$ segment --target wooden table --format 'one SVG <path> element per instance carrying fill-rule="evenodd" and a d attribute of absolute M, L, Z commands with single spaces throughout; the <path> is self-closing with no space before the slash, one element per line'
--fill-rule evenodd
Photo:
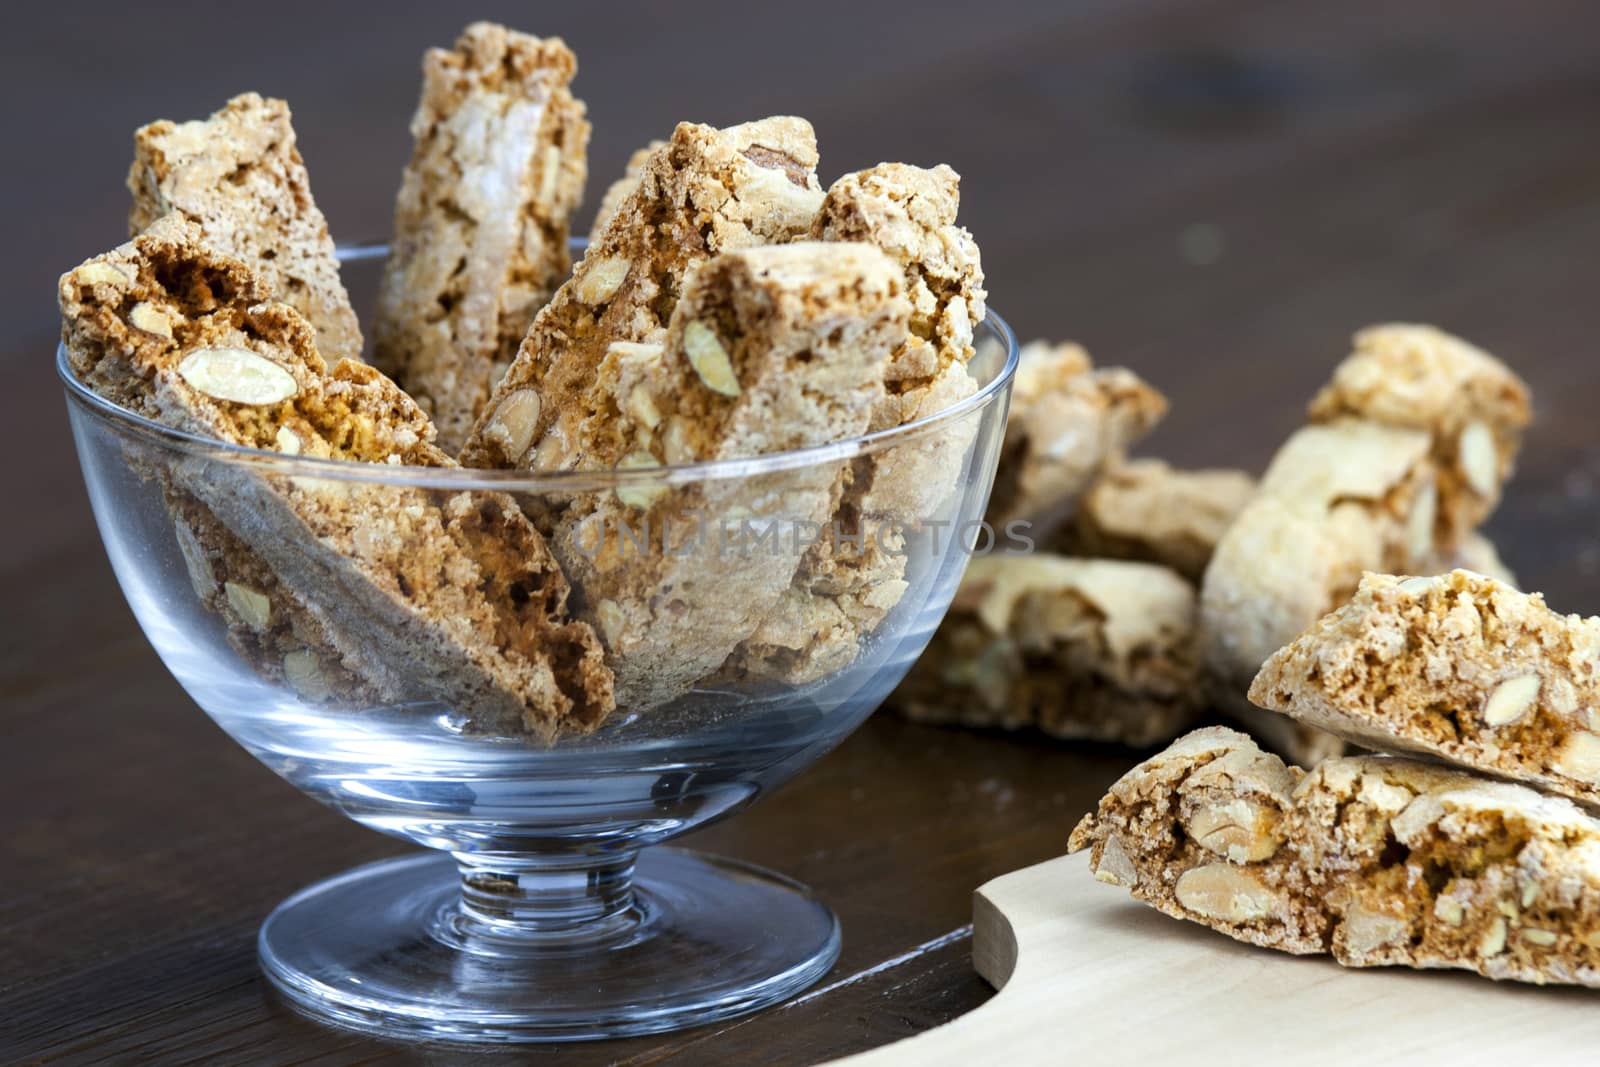
<path fill-rule="evenodd" d="M 569 39 L 583 61 L 577 88 L 591 106 L 595 184 L 609 180 L 631 149 L 686 117 L 724 124 L 784 110 L 807 115 L 820 130 L 824 178 L 884 159 L 953 163 L 964 176 L 963 218 L 983 244 L 993 303 L 1025 335 L 1081 339 L 1103 361 L 1131 364 L 1174 398 L 1174 411 L 1146 450 L 1189 464 L 1262 465 L 1361 324 L 1395 318 L 1439 322 L 1506 356 L 1535 386 L 1540 417 L 1504 506 L 1489 527 L 1526 583 L 1566 610 L 1600 609 L 1600 292 L 1600 20 L 1585 0 L 1458 1 L 1434 17 L 1420 5 L 1107 0 L 1051 5 L 1014 1 L 756 6 L 734 0 L 554 8 L 480 0 L 475 13 Z M 181 693 L 140 635 L 111 577 L 86 507 L 51 366 L 56 274 L 122 239 L 130 130 L 154 116 L 197 117 L 245 88 L 289 97 L 320 201 L 342 239 L 385 233 L 423 46 L 452 39 L 462 17 L 439 4 L 338 5 L 324 1 L 186 14 L 162 4 L 51 4 L 10 16 L 0 92 L 8 107 L 7 252 L 0 264 L 6 379 L 0 425 L 12 470 L 0 589 L 4 707 L 0 778 L 0 1061 L 274 1063 L 457 1062 L 466 1054 L 410 1051 L 318 1028 L 273 1002 L 256 970 L 252 937 L 266 911 L 295 887 L 402 848 L 298 796 L 226 739 Z M 547 1062 L 810 1064 L 948 1021 L 989 995 L 968 964 L 969 894 L 983 879 L 1060 853 L 1073 821 L 1133 758 L 1126 752 L 914 727 L 881 715 L 781 794 L 691 842 L 780 869 L 816 887 L 842 917 L 846 948 L 835 972 L 794 1004 L 723 1025 L 659 1038 L 537 1051 Z"/>

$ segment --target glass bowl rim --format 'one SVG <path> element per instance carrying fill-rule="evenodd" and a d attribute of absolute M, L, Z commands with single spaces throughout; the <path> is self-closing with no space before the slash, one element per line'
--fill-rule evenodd
<path fill-rule="evenodd" d="M 1019 346 L 1010 325 L 991 309 L 979 325 L 997 335 L 1006 348 L 1006 361 L 992 379 L 967 398 L 910 423 L 810 447 L 741 458 L 712 460 L 680 465 L 607 471 L 575 470 L 553 471 L 431 467 L 366 463 L 281 453 L 229 443 L 164 425 L 103 398 L 79 380 L 69 364 L 64 343 L 57 345 L 56 369 L 70 397 L 102 421 L 162 447 L 198 457 L 250 467 L 266 473 L 455 490 L 482 489 L 529 493 L 590 491 L 639 484 L 683 484 L 732 478 L 744 478 L 852 459 L 932 435 L 951 423 L 991 402 L 1011 382 L 1020 360 Z M 340 247 L 341 263 L 381 258 L 388 250 L 383 242 Z M 575 249 L 587 244 L 580 239 L 572 242 Z"/>

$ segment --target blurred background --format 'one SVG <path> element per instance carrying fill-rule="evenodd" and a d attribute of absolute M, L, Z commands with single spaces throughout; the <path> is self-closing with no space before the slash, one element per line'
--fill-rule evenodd
<path fill-rule="evenodd" d="M 399 847 L 317 808 L 265 773 L 192 708 L 138 631 L 110 574 L 84 498 L 53 367 L 57 275 L 127 238 L 125 176 L 138 124 L 203 117 L 245 89 L 288 99 L 318 201 L 342 241 L 386 236 L 426 46 L 447 44 L 474 17 L 568 40 L 580 58 L 576 90 L 593 120 L 589 207 L 634 149 L 685 119 L 724 125 L 784 111 L 808 117 L 820 136 L 823 181 L 879 161 L 950 162 L 963 176 L 962 219 L 982 244 L 992 304 L 1026 338 L 1082 341 L 1100 363 L 1131 366 L 1170 396 L 1173 411 L 1141 450 L 1186 465 L 1239 465 L 1258 474 L 1362 325 L 1393 319 L 1435 322 L 1503 356 L 1532 383 L 1539 415 L 1490 533 L 1522 580 L 1561 610 L 1600 612 L 1600 270 L 1600 8 L 1590 0 L 1455 0 L 1450 4 L 1224 0 L 920 0 L 916 3 L 572 2 L 176 4 L 62 0 L 9 7 L 0 41 L 0 107 L 9 144 L 0 177 L 8 213 L 0 265 L 0 437 L 11 516 L 0 527 L 1 805 L 22 822 L 0 826 L 0 925 L 0 1011 L 25 1038 L 94 1062 L 114 1047 L 141 1061 L 163 1040 L 199 1062 L 369 1060 L 331 1053 L 339 1039 L 265 1008 L 250 945 L 262 914 L 297 885 Z M 858 933 L 846 963 L 858 969 L 965 921 L 976 881 L 1060 851 L 1076 810 L 1065 789 L 1087 790 L 1126 767 L 1127 753 L 1078 754 L 1058 765 L 1047 748 L 875 722 L 787 792 L 699 841 L 816 884 Z M 743 1062 L 805 1062 L 933 1025 L 983 999 L 963 943 L 953 942 L 914 983 L 900 972 L 753 1027 Z M 906 908 L 903 878 L 915 878 L 921 910 Z M 709 1062 L 686 1034 L 686 1061 Z"/>
<path fill-rule="evenodd" d="M 483 17 L 570 42 L 581 61 L 576 86 L 594 122 L 587 215 L 632 150 L 686 118 L 722 125 L 784 111 L 809 117 L 820 135 L 823 180 L 884 160 L 952 164 L 963 176 L 962 219 L 982 243 L 994 306 L 1026 337 L 1079 340 L 1101 362 L 1131 365 L 1173 398 L 1173 413 L 1144 450 L 1190 464 L 1234 463 L 1259 471 L 1360 325 L 1389 318 L 1434 321 L 1504 356 L 1533 382 L 1540 411 L 1520 477 L 1491 528 L 1535 587 L 1542 574 L 1579 587 L 1550 590 L 1557 605 L 1600 607 L 1600 547 L 1591 528 L 1600 443 L 1588 416 L 1600 396 L 1595 254 L 1600 232 L 1600 9 L 1582 0 L 1461 0 L 1447 5 L 1156 0 L 841 2 L 765 6 L 729 0 L 647 3 L 282 3 L 259 7 L 105 2 L 35 5 L 9 15 L 0 85 L 11 145 L 4 173 L 12 252 L 0 259 L 6 368 L 6 447 L 65 453 L 64 422 L 52 396 L 53 281 L 61 271 L 125 238 L 123 181 L 135 126 L 158 117 L 200 118 L 247 88 L 289 100 L 316 195 L 339 240 L 386 235 L 426 46 L 449 44 L 466 20 Z M 21 535 L 23 549 L 46 545 L 66 531 L 89 538 L 74 486 L 54 486 L 71 501 L 62 526 Z"/>

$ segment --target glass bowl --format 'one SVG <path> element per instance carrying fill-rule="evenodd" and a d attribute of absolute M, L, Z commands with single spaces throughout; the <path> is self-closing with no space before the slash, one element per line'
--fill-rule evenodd
<path fill-rule="evenodd" d="M 300 891 L 271 913 L 259 933 L 259 958 L 269 979 L 295 1007 L 327 1022 L 393 1037 L 496 1042 L 582 1039 L 663 1031 L 737 1015 L 786 998 L 820 978 L 836 960 L 841 937 L 835 916 L 800 884 L 744 863 L 656 845 L 744 808 L 834 747 L 878 706 L 922 651 L 947 608 L 971 552 L 986 550 L 991 536 L 981 524 L 998 457 L 1017 352 L 1010 330 L 992 313 L 978 332 L 974 395 L 919 423 L 826 446 L 741 460 L 595 474 L 428 469 L 333 461 L 239 448 L 177 432 L 116 407 L 83 387 L 58 353 L 76 447 L 103 542 L 129 604 L 159 656 L 197 704 L 261 762 L 302 791 L 363 824 L 432 851 L 359 867 Z M 511 494 L 529 515 L 580 500 L 694 497 L 737 512 L 741 531 L 795 533 L 754 543 L 708 536 L 692 546 L 702 577 L 676 603 L 686 652 L 727 642 L 727 599 L 776 598 L 811 552 L 797 530 L 809 518 L 826 519 L 841 476 L 864 465 L 914 484 L 918 512 L 861 518 L 838 542 L 844 555 L 875 546 L 896 561 L 864 599 L 877 605 L 842 648 L 800 663 L 791 651 L 747 639 L 684 692 L 649 706 L 620 707 L 594 732 L 547 741 L 482 717 L 442 695 L 457 691 L 393 646 L 408 635 L 391 625 L 359 626 L 324 545 L 265 535 L 253 520 L 290 483 L 378 509 L 491 505 Z M 383 252 L 370 247 L 343 254 L 352 294 L 374 292 Z M 798 598 L 830 612 L 834 590 L 819 579 Z M 682 541 L 648 541 L 642 552 L 685 551 Z M 326 582 L 305 582 L 313 560 L 322 560 Z M 802 613 L 799 642 L 820 637 Z"/>

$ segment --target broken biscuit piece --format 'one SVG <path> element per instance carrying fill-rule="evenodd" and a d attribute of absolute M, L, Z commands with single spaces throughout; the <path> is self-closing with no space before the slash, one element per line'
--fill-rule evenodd
<path fill-rule="evenodd" d="M 318 350 L 329 360 L 361 359 L 362 341 L 356 317 L 340 278 L 335 248 L 323 215 L 313 200 L 306 168 L 299 151 L 286 102 L 249 93 L 236 96 L 208 119 L 177 123 L 161 119 L 135 132 L 135 156 L 126 181 L 134 201 L 128 218 L 132 236 L 174 211 L 198 225 L 206 241 L 218 251 L 249 263 L 273 297 L 296 309 L 314 326 Z"/>
<path fill-rule="evenodd" d="M 831 521 L 802 560 L 789 593 L 728 666 L 733 673 L 803 685 L 833 673 L 855 659 L 862 639 L 874 631 L 905 592 L 907 540 L 925 523 L 939 520 L 961 477 L 976 426 L 968 418 L 861 457 L 840 474 Z M 974 330 L 987 314 L 980 253 L 970 233 L 957 224 L 960 176 L 946 165 L 929 168 L 887 163 L 839 178 L 830 188 L 811 227 L 812 238 L 832 242 L 866 242 L 879 248 L 900 266 L 911 311 L 908 328 L 885 368 L 885 389 L 867 429 L 876 431 L 906 425 L 950 408 L 977 391 L 966 365 L 974 353 Z"/>
<path fill-rule="evenodd" d="M 1366 328 L 1354 336 L 1354 352 L 1339 365 L 1330 381 L 1311 402 L 1308 413 L 1313 421 L 1325 422 L 1354 417 L 1386 425 L 1421 430 L 1429 435 L 1437 486 L 1437 543 L 1451 550 L 1492 512 L 1499 502 L 1502 484 L 1509 478 L 1531 410 L 1527 386 L 1500 360 L 1463 340 L 1428 325 L 1388 324 Z"/>
<path fill-rule="evenodd" d="M 613 344 L 583 395 L 571 397 L 562 422 L 564 439 L 586 469 L 646 471 L 678 464 L 749 457 L 819 445 L 862 433 L 882 395 L 883 366 L 904 335 L 909 313 L 899 267 L 870 244 L 798 242 L 725 252 L 705 263 L 689 279 L 661 345 Z M 551 542 L 568 576 L 582 593 L 583 615 L 602 630 L 623 706 L 644 709 L 670 700 L 719 667 L 779 602 L 801 559 L 794 528 L 813 527 L 827 517 L 839 463 L 813 463 L 798 468 L 690 483 L 679 488 L 641 474 L 639 485 L 576 497 L 558 516 Z"/>
<path fill-rule="evenodd" d="M 201 504 L 293 594 L 295 611 L 310 613 L 341 666 L 390 701 L 437 700 L 476 730 L 553 739 L 559 734 L 594 730 L 613 709 L 612 679 L 594 630 L 566 614 L 567 583 L 543 539 L 505 493 L 427 491 L 369 481 L 330 463 L 325 474 L 284 474 L 184 456 L 164 462 L 157 475 Z M 317 352 L 311 327 L 241 262 L 213 251 L 193 224 L 173 215 L 154 224 L 134 240 L 67 273 L 59 283 L 64 342 L 72 369 L 84 384 L 117 405 L 167 426 L 237 445 L 303 457 L 433 467 L 455 466 L 432 442 L 432 426 L 408 396 L 371 366 L 344 360 L 330 372 Z M 235 605 L 244 620 L 273 617 L 270 590 L 247 579 Z M 312 664 L 285 656 L 282 671 L 305 682 Z M 222 581 L 241 578 L 223 567 Z"/>
<path fill-rule="evenodd" d="M 513 358 L 533 318 L 568 273 L 568 223 L 583 194 L 589 129 L 584 106 L 568 89 L 577 67 L 574 55 L 559 38 L 541 39 L 486 22 L 469 25 L 452 49 L 430 49 L 424 57 L 422 95 L 411 124 L 414 146 L 397 198 L 393 238 L 380 292 L 373 361 L 405 388 L 434 419 L 442 449 L 459 449 L 500 375 Z"/>
<path fill-rule="evenodd" d="M 1548 609 L 1540 595 L 1522 593 L 1482 575 L 1460 569 L 1441 576 L 1401 578 L 1369 573 L 1352 599 L 1267 660 L 1248 693 L 1254 703 L 1371 748 L 1420 753 L 1472 769 L 1527 782 L 1600 807 L 1600 618 L 1558 614 Z"/>
<path fill-rule="evenodd" d="M 1287 765 L 1236 731 L 1209 727 L 1186 736 L 1124 775 L 1072 833 L 1070 851 L 1089 850 L 1093 876 L 1172 916 L 1205 925 L 1243 942 L 1297 954 L 1331 953 L 1342 965 L 1464 969 L 1495 979 L 1600 987 L 1600 824 L 1566 800 L 1439 766 L 1380 755 L 1331 759 L 1308 771 Z"/>
<path fill-rule="evenodd" d="M 1023 348 L 1014 381 L 1005 441 L 988 510 L 988 520 L 998 527 L 1013 521 L 1028 521 L 1034 538 L 1045 538 L 1070 517 L 1079 497 L 1099 475 L 1122 460 L 1128 447 L 1151 430 L 1166 413 L 1167 399 L 1129 370 L 1114 367 L 1096 369 L 1082 346 L 1035 341 Z"/>
<path fill-rule="evenodd" d="M 624 201 L 638 186 L 646 160 L 667 142 L 657 139 L 634 151 L 626 163 L 624 174 L 609 185 L 603 195 L 590 228 L 590 234 L 597 234 L 603 231 Z"/>
<path fill-rule="evenodd" d="M 601 232 L 596 232 L 582 261 L 533 322 L 512 363 L 492 393 L 460 454 L 466 466 L 554 470 L 585 468 L 588 459 L 565 433 L 598 366 L 615 345 L 661 345 L 674 307 L 691 270 L 720 252 L 791 240 L 807 232 L 823 195 L 813 172 L 818 158 L 810 124 L 799 118 L 775 117 L 723 130 L 689 123 L 679 124 L 669 142 L 646 159 L 639 182 Z"/>
<path fill-rule="evenodd" d="M 1219 540 L 1255 492 L 1255 480 L 1241 471 L 1225 469 L 1178 470 L 1157 459 L 1141 459 L 1115 464 L 1101 474 L 1080 499 L 1071 524 L 1061 532 L 1052 547 L 1075 556 L 1139 560 L 1166 565 L 1198 585 Z"/>
<path fill-rule="evenodd" d="M 1203 705 L 1195 637 L 1196 608 L 1193 587 L 1168 568 L 1140 562 L 1076 559 L 1036 554 L 973 559 L 954 603 L 928 648 L 889 702 L 911 720 L 1010 729 L 1034 727 L 1053 737 L 1118 742 L 1140 748 L 1166 742 L 1194 723 Z"/>

